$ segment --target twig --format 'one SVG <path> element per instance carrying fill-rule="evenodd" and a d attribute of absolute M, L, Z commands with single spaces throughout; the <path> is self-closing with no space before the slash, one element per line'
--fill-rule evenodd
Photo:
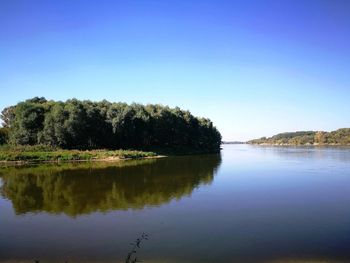
<path fill-rule="evenodd" d="M 125 262 L 126 263 L 130 263 L 143 262 L 140 260 L 136 257 L 137 249 L 140 249 L 141 245 L 141 242 L 144 240 L 148 240 L 148 235 L 144 233 L 142 233 L 141 237 L 136 239 L 135 242 L 129 244 L 132 246 L 132 247 L 130 251 L 127 255 Z"/>

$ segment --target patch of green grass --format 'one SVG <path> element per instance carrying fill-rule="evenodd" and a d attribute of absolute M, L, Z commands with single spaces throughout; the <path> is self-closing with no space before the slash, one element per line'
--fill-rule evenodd
<path fill-rule="evenodd" d="M 53 148 L 43 148 L 32 146 L 20 147 L 16 147 L 12 148 L 8 146 L 6 147 L 0 147 L 0 161 L 17 161 L 30 162 L 65 161 L 94 160 L 101 160 L 109 158 L 129 159 L 133 159 L 149 157 L 153 157 L 157 155 L 156 153 L 152 152 L 147 152 L 131 150 L 89 150 L 85 151 L 75 150 L 65 150 Z"/>

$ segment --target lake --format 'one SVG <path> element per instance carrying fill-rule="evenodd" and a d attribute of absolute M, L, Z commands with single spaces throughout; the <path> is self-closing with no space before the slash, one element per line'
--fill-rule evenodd
<path fill-rule="evenodd" d="M 133 241 L 145 233 L 149 236 L 148 240 L 143 240 L 135 255 L 144 262 L 274 262 L 350 262 L 350 149 L 338 147 L 276 147 L 241 145 L 224 145 L 220 155 L 204 155 L 130 161 L 114 163 L 91 163 L 29 166 L 0 168 L 0 262 L 7 262 L 84 262 L 124 262 Z"/>

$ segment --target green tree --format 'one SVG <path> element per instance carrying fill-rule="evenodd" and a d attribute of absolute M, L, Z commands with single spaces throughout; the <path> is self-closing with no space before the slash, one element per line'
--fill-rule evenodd
<path fill-rule="evenodd" d="M 5 144 L 8 142 L 9 130 L 8 128 L 4 127 L 2 128 L 0 128 L 0 145 Z"/>
<path fill-rule="evenodd" d="M 12 122 L 13 122 L 15 116 L 14 113 L 15 106 L 9 106 L 11 107 L 7 107 L 2 110 L 0 117 L 1 118 L 3 123 L 3 127 L 7 127 L 8 128 L 10 127 Z"/>
<path fill-rule="evenodd" d="M 150 105 L 118 103 L 111 103 L 107 101 L 95 102 L 72 99 L 65 102 L 48 101 L 44 98 L 37 97 L 7 108 L 3 112 L 2 117 L 6 127 L 10 127 L 10 138 L 12 143 L 20 145 L 31 144 L 42 144 L 70 149 L 74 148 L 81 149 L 106 148 L 114 149 L 119 148 L 147 148 L 154 147 L 158 148 L 181 149 L 205 152 L 216 152 L 220 150 L 221 136 L 210 120 L 193 116 L 189 111 L 184 111 L 177 107 L 173 108 L 156 104 Z"/>
<path fill-rule="evenodd" d="M 14 118 L 11 122 L 10 131 L 10 139 L 13 143 L 18 144 L 26 144 L 33 145 L 38 143 L 38 133 L 43 129 L 43 125 L 45 113 L 44 108 L 41 102 L 39 103 L 31 102 L 33 101 L 29 100 L 18 104 L 14 109 Z"/>

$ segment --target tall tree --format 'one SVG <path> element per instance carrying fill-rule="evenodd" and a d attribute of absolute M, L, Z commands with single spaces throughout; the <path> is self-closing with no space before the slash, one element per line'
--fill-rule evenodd
<path fill-rule="evenodd" d="M 189 111 L 184 111 L 177 107 L 173 108 L 160 105 L 150 105 L 118 103 L 111 103 L 107 101 L 95 102 L 72 99 L 65 102 L 48 101 L 44 98 L 37 97 L 4 109 L 2 117 L 9 130 L 11 142 L 15 144 L 42 144 L 67 148 L 89 149 L 96 148 L 140 148 L 138 149 L 153 147 L 164 148 L 180 148 L 201 151 L 216 151 L 220 150 L 221 136 L 210 120 L 193 116 Z"/>

